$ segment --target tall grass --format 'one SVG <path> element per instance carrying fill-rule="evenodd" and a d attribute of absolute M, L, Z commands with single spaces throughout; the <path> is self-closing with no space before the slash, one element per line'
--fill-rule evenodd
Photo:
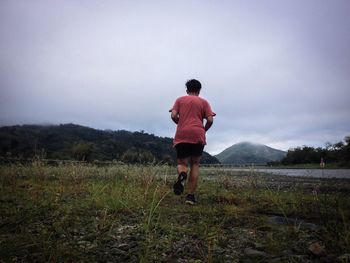
<path fill-rule="evenodd" d="M 183 196 L 178 197 L 172 194 L 172 185 L 176 177 L 176 168 L 162 165 L 137 166 L 133 165 L 96 166 L 89 164 L 60 164 L 56 166 L 48 166 L 37 160 L 29 165 L 14 165 L 0 166 L 0 262 L 21 261 L 26 262 L 71 261 L 158 262 L 170 261 L 191 262 L 236 262 L 246 257 L 244 249 L 253 247 L 280 259 L 284 262 L 292 262 L 296 260 L 293 255 L 287 255 L 282 251 L 290 250 L 299 255 L 299 261 L 314 260 L 307 248 L 311 242 L 321 242 L 334 260 L 339 256 L 350 252 L 350 198 L 348 193 L 338 191 L 340 186 L 350 185 L 349 181 L 310 181 L 260 174 L 253 170 L 246 172 L 234 172 L 227 170 L 213 170 L 203 171 L 197 193 L 198 204 L 194 207 L 185 205 Z M 280 216 L 286 219 L 286 224 L 276 225 L 269 223 L 270 216 Z M 316 225 L 317 229 L 304 228 L 303 222 Z"/>

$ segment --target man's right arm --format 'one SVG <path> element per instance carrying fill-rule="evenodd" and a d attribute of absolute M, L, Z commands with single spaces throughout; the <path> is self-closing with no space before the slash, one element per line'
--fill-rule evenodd
<path fill-rule="evenodd" d="M 208 116 L 206 119 L 206 123 L 204 129 L 205 127 L 205 131 L 208 131 L 212 125 L 213 123 L 213 116 Z"/>
<path fill-rule="evenodd" d="M 178 112 L 177 111 L 173 109 L 171 112 L 171 119 L 175 122 L 173 123 L 178 124 L 179 118 Z"/>

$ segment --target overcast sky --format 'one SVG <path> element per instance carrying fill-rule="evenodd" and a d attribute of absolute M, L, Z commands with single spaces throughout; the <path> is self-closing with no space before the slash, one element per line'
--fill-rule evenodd
<path fill-rule="evenodd" d="M 207 152 L 214 154 L 235 143 L 242 141 L 258 142 L 283 150 L 301 145 L 322 146 L 327 142 L 333 143 L 341 140 L 350 133 L 350 0 L 297 0 L 215 1 L 191 0 L 161 1 L 73 0 L 69 1 L 25 0 L 0 0 L 0 125 L 58 123 L 74 123 L 101 129 L 144 131 L 155 135 L 173 137 L 176 126 L 171 122 L 168 111 L 177 97 L 185 95 L 185 82 L 194 77 L 202 82 L 201 96 L 207 99 L 217 114 L 212 128 L 207 134 Z"/>

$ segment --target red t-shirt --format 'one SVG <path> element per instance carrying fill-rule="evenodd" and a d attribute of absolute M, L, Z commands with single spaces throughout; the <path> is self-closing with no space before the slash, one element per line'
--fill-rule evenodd
<path fill-rule="evenodd" d="M 180 97 L 176 100 L 174 105 L 172 109 L 178 112 L 179 116 L 179 123 L 178 121 L 175 137 L 173 141 L 174 146 L 179 143 L 186 143 L 201 144 L 205 145 L 206 143 L 205 131 L 203 123 L 203 119 L 204 119 L 210 116 L 215 116 L 215 114 L 212 110 L 208 102 L 204 99 L 198 96 L 188 95 Z"/>

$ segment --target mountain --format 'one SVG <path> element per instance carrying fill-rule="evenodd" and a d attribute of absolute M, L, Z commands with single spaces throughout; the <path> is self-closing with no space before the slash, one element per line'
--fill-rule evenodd
<path fill-rule="evenodd" d="M 26 158 L 31 158 L 38 155 L 50 159 L 71 159 L 92 161 L 93 160 L 118 160 L 130 163 L 142 163 L 151 162 L 154 160 L 158 162 L 175 163 L 176 157 L 176 153 L 172 146 L 172 139 L 167 137 L 161 137 L 143 132 L 132 132 L 124 130 L 113 131 L 109 130 L 99 130 L 74 124 L 63 124 L 59 125 L 21 125 L 0 127 L 0 156 L 6 156 Z M 218 163 L 217 159 L 204 151 L 202 158 L 202 163 Z"/>
<path fill-rule="evenodd" d="M 243 165 L 252 164 L 263 165 L 269 162 L 274 161 L 279 161 L 286 156 L 286 152 L 272 148 L 262 144 L 253 143 L 249 142 L 241 142 L 231 146 L 215 156 L 221 163 L 226 164 L 232 164 Z"/>

